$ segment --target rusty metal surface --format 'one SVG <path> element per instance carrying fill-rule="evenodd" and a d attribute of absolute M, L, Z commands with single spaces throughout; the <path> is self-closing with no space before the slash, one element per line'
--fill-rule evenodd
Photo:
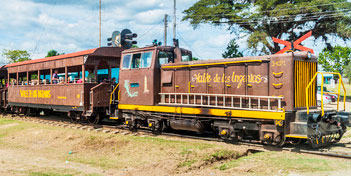
<path fill-rule="evenodd" d="M 153 90 L 159 90 L 159 84 L 157 85 L 154 84 L 156 79 L 160 80 L 160 75 L 154 71 L 155 65 L 156 55 L 152 47 L 147 47 L 144 51 L 153 51 L 152 58 L 151 66 L 147 68 L 133 68 L 125 69 L 121 68 L 119 76 L 121 93 L 120 96 L 120 103 L 126 104 L 147 105 L 154 105 L 156 99 L 158 99 L 158 93 Z M 142 51 L 138 52 L 139 53 Z"/>
<path fill-rule="evenodd" d="M 90 103 L 93 108 L 96 107 L 108 107 L 110 102 L 110 95 L 109 91 L 111 90 L 111 84 L 109 83 L 100 83 L 100 84 L 91 88 L 90 95 L 91 99 Z"/>
<path fill-rule="evenodd" d="M 56 84 L 58 85 L 45 85 L 13 86 L 9 86 L 8 88 L 9 102 L 24 103 L 38 104 L 53 105 L 78 106 L 83 106 L 83 101 L 84 93 L 83 95 L 84 85 L 82 84 L 72 84 L 62 85 Z"/>
<path fill-rule="evenodd" d="M 173 72 L 175 77 L 173 82 L 167 86 L 161 85 L 162 93 L 172 93 L 172 85 L 176 93 L 197 93 L 220 94 L 250 95 L 265 96 L 283 96 L 282 107 L 286 110 L 295 110 L 294 103 L 294 60 L 300 60 L 306 62 L 317 62 L 316 57 L 307 58 L 307 52 L 296 52 L 276 55 L 237 58 L 221 60 L 216 60 L 200 61 L 181 63 L 172 63 L 164 65 L 161 72 L 161 76 L 166 72 Z M 268 105 L 268 100 L 260 100 L 261 102 L 260 106 L 264 107 Z M 258 106 L 258 100 L 253 99 L 250 103 L 254 106 Z M 271 100 L 270 105 L 275 107 L 278 102 L 277 102 Z M 219 105 L 223 104 L 223 100 L 218 100 Z M 232 63 L 236 61 L 244 61 L 241 63 Z M 190 84 L 188 84 L 188 76 L 190 76 Z M 247 99 L 243 101 L 244 105 L 248 100 Z M 234 99 L 234 103 L 239 101 Z"/>

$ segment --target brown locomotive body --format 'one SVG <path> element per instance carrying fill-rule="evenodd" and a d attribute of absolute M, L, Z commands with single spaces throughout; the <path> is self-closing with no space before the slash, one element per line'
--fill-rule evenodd
<path fill-rule="evenodd" d="M 120 99 L 118 107 L 120 118 L 124 119 L 129 128 L 134 130 L 142 126 L 149 127 L 157 133 L 167 128 L 171 128 L 175 130 L 185 130 L 200 133 L 204 131 L 216 131 L 222 138 L 230 140 L 256 140 L 261 142 L 277 144 L 284 144 L 286 140 L 291 141 L 303 141 L 309 139 L 313 146 L 325 145 L 326 143 L 338 141 L 346 129 L 349 119 L 348 113 L 340 113 L 334 110 L 329 110 L 324 114 L 317 108 L 316 89 L 317 83 L 312 80 L 317 71 L 317 58 L 306 52 L 296 52 L 274 55 L 216 60 L 196 61 L 191 61 L 191 52 L 177 47 L 150 47 L 123 51 L 121 64 L 120 79 Z M 143 53 L 152 53 L 147 66 L 143 67 L 135 63 L 144 63 L 138 59 L 143 57 Z M 340 119 L 344 125 L 338 126 L 334 119 Z M 306 94 L 306 88 L 309 83 L 313 84 Z M 308 114 L 306 107 L 312 109 Z M 327 140 L 327 136 L 335 136 Z M 309 100 L 307 106 L 305 98 Z M 317 127 L 324 126 L 323 130 Z"/>

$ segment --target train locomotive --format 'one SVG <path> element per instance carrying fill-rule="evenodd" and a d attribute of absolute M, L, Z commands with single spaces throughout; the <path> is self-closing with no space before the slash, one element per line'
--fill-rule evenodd
<path fill-rule="evenodd" d="M 190 131 L 199 134 L 210 132 L 228 141 L 253 141 L 273 145 L 281 146 L 287 143 L 299 143 L 307 141 L 314 147 L 323 146 L 340 140 L 350 123 L 350 113 L 336 109 L 324 109 L 323 102 L 320 109 L 317 105 L 317 88 L 316 75 L 321 73 L 317 71 L 317 58 L 309 52 L 293 52 L 281 54 L 252 57 L 232 58 L 217 60 L 193 61 L 191 51 L 179 47 L 176 40 L 174 46 L 164 46 L 154 45 L 141 48 L 130 48 L 123 45 L 123 40 L 129 37 L 119 36 L 122 41 L 122 45 L 117 45 L 110 47 L 104 47 L 73 53 L 46 58 L 9 64 L 1 68 L 0 78 L 4 84 L 1 90 L 1 104 L 3 108 L 14 113 L 33 114 L 37 115 L 41 112 L 48 114 L 53 111 L 66 112 L 71 119 L 76 121 L 85 119 L 94 124 L 100 123 L 103 119 L 108 118 L 126 126 L 133 131 L 139 128 L 148 128 L 156 134 L 166 130 Z M 118 71 L 118 75 L 114 77 L 112 73 L 114 69 Z M 58 78 L 52 78 L 55 73 Z M 341 78 L 339 86 L 343 85 Z"/>

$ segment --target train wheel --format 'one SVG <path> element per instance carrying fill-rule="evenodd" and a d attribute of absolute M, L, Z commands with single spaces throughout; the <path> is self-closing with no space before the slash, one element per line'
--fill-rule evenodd
<path fill-rule="evenodd" d="M 77 123 L 78 122 L 82 119 L 81 118 L 80 114 L 73 111 L 69 111 L 68 114 L 68 116 L 72 121 L 73 122 Z"/>
<path fill-rule="evenodd" d="M 97 124 L 101 123 L 101 122 L 103 118 L 104 117 L 100 114 L 95 114 L 97 115 L 94 114 L 89 117 L 87 119 L 90 124 Z"/>
<path fill-rule="evenodd" d="M 130 131 L 135 132 L 136 132 L 138 127 L 137 122 L 136 120 L 129 120 L 131 121 L 126 121 L 126 125 L 127 125 Z"/>
<path fill-rule="evenodd" d="M 149 128 L 151 124 L 151 129 L 153 134 L 156 135 L 162 134 L 160 133 L 162 132 L 164 128 L 163 121 L 155 121 L 155 122 L 150 124 L 149 122 Z"/>

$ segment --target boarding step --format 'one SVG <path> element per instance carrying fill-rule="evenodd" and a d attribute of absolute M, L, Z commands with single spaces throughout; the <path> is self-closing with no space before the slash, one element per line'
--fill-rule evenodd
<path fill-rule="evenodd" d="M 120 118 L 118 117 L 109 117 L 110 120 L 118 120 Z"/>
<path fill-rule="evenodd" d="M 84 114 L 84 116 L 91 116 L 93 112 L 92 110 L 87 110 Z"/>
<path fill-rule="evenodd" d="M 294 138 L 304 139 L 308 139 L 307 135 L 297 134 L 289 134 L 285 135 L 285 137 Z"/>

